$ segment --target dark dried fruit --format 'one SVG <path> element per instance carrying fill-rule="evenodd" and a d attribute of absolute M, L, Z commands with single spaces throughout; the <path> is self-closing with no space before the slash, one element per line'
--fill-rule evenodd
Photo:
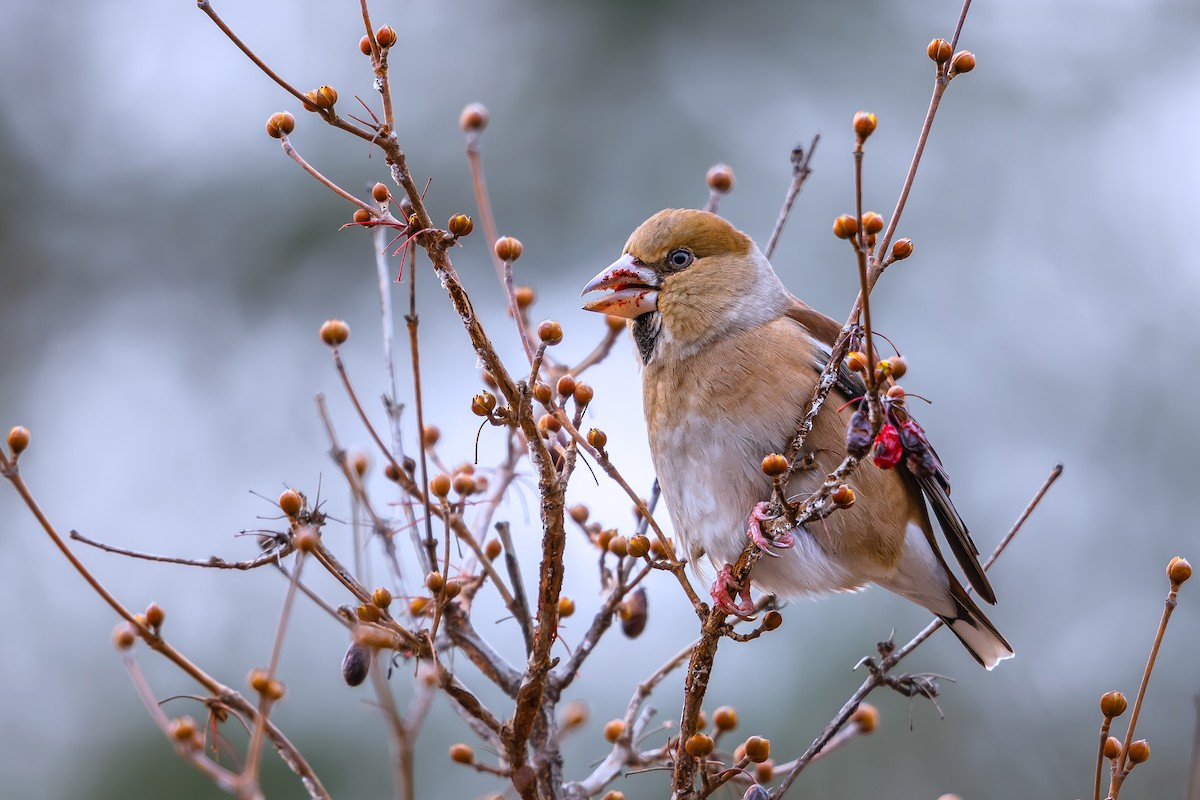
<path fill-rule="evenodd" d="M 343 678 L 348 686 L 354 687 L 360 685 L 366 678 L 369 672 L 371 657 L 371 649 L 357 643 L 352 643 L 346 652 L 341 667 Z"/>
<path fill-rule="evenodd" d="M 859 408 L 852 414 L 846 433 L 845 442 L 847 453 L 858 459 L 865 457 L 870 447 L 872 439 L 870 422 L 866 402 L 859 403 Z"/>

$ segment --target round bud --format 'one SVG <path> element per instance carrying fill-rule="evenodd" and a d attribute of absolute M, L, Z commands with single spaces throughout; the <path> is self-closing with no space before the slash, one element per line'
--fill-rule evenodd
<path fill-rule="evenodd" d="M 854 491 L 848 486 L 842 483 L 830 495 L 832 501 L 836 507 L 844 509 L 853 505 L 856 499 Z"/>
<path fill-rule="evenodd" d="M 461 237 L 469 235 L 473 230 L 473 221 L 472 217 L 462 214 L 456 214 L 449 218 L 447 228 L 455 237 Z"/>
<path fill-rule="evenodd" d="M 625 724 L 623 720 L 615 719 L 610 721 L 605 725 L 603 733 L 606 740 L 611 743 L 616 742 L 624 732 L 625 728 Z"/>
<path fill-rule="evenodd" d="M 955 54 L 950 66 L 950 72 L 951 76 L 969 72 L 975 68 L 976 62 L 975 56 L 971 52 L 963 50 Z"/>
<path fill-rule="evenodd" d="M 890 365 L 891 377 L 895 379 L 900 379 L 907 373 L 907 364 L 905 359 L 898 354 L 888 359 Z"/>
<path fill-rule="evenodd" d="M 587 506 L 582 504 L 576 504 L 569 509 L 569 514 L 572 520 L 578 524 L 582 525 L 586 522 L 590 514 L 590 512 Z"/>
<path fill-rule="evenodd" d="M 666 558 L 669 552 L 674 552 L 673 540 L 667 537 L 665 545 L 658 537 L 651 540 L 650 549 L 651 556 L 658 559 Z"/>
<path fill-rule="evenodd" d="M 601 800 L 625 800 L 625 796 L 623 792 L 619 790 L 614 789 L 607 792 L 602 796 Z"/>
<path fill-rule="evenodd" d="M 356 474 L 361 477 L 366 473 L 369 467 L 369 456 L 364 452 L 359 451 L 353 454 L 351 460 L 353 468 Z"/>
<path fill-rule="evenodd" d="M 756 765 L 754 773 L 755 777 L 759 784 L 764 784 L 770 782 L 774 776 L 774 762 L 768 758 L 768 760 Z M 764 791 L 762 795 L 764 799 L 770 796 Z M 755 797 L 751 794 L 751 800 Z"/>
<path fill-rule="evenodd" d="M 372 196 L 375 201 L 379 203 L 387 202 L 391 196 L 387 186 L 382 183 L 376 183 L 372 188 Z"/>
<path fill-rule="evenodd" d="M 476 488 L 476 481 L 474 476 L 468 473 L 460 472 L 454 475 L 452 481 L 452 486 L 455 493 L 462 497 L 475 493 Z"/>
<path fill-rule="evenodd" d="M 428 606 L 430 598 L 416 597 L 409 600 L 409 612 L 412 617 L 419 617 L 424 613 Z"/>
<path fill-rule="evenodd" d="M 572 728 L 577 727 L 585 723 L 588 717 L 588 706 L 583 700 L 573 700 L 567 704 L 564 710 L 563 720 L 562 724 L 564 728 Z"/>
<path fill-rule="evenodd" d="M 1167 569 L 1167 575 L 1172 583 L 1177 585 L 1187 581 L 1191 577 L 1192 571 L 1190 564 L 1186 559 L 1177 556 L 1171 559 Z"/>
<path fill-rule="evenodd" d="M 361 622 L 374 623 L 379 621 L 380 615 L 378 607 L 372 604 L 361 604 L 356 607 L 356 616 Z"/>
<path fill-rule="evenodd" d="M 714 743 L 711 737 L 702 733 L 696 733 L 687 740 L 685 747 L 686 752 L 691 756 L 695 758 L 702 758 L 711 754 L 714 748 Z"/>
<path fill-rule="evenodd" d="M 133 627 L 128 622 L 122 622 L 115 626 L 113 630 L 112 638 L 114 645 L 121 650 L 128 650 L 135 644 L 137 636 Z"/>
<path fill-rule="evenodd" d="M 160 628 L 165 619 L 165 611 L 156 603 L 152 602 L 147 608 L 144 614 L 147 624 L 153 628 Z"/>
<path fill-rule="evenodd" d="M 424 426 L 422 430 L 422 446 L 427 449 L 434 447 L 440 439 L 441 433 L 440 429 L 435 425 L 430 424 Z"/>
<path fill-rule="evenodd" d="M 612 537 L 608 543 L 608 551 L 613 554 L 619 557 L 625 557 L 628 553 L 628 538 L 618 535 Z"/>
<path fill-rule="evenodd" d="M 350 331 L 348 325 L 342 320 L 332 319 L 325 322 L 320 329 L 320 336 L 323 342 L 330 347 L 334 348 L 339 346 L 347 341 Z"/>
<path fill-rule="evenodd" d="M 506 236 L 498 238 L 495 244 L 495 254 L 501 261 L 510 262 L 518 260 L 523 252 L 523 246 L 520 241 L 513 237 Z"/>
<path fill-rule="evenodd" d="M 556 433 L 560 430 L 562 426 L 560 421 L 554 415 L 546 414 L 540 417 L 537 424 L 538 428 L 543 434 Z"/>
<path fill-rule="evenodd" d="M 908 258 L 912 253 L 914 248 L 911 238 L 901 238 L 894 243 L 892 247 L 891 253 L 894 260 L 902 260 Z"/>
<path fill-rule="evenodd" d="M 362 54 L 367 56 L 371 56 L 371 45 L 369 36 L 364 35 L 360 40 L 359 47 Z"/>
<path fill-rule="evenodd" d="M 559 616 L 564 618 L 572 616 L 575 611 L 575 604 L 574 600 L 566 596 L 560 596 L 558 603 L 558 610 Z"/>
<path fill-rule="evenodd" d="M 876 728 L 879 718 L 879 712 L 873 705 L 866 703 L 862 703 L 851 715 L 850 721 L 858 725 L 861 734 L 869 734 Z"/>
<path fill-rule="evenodd" d="M 462 583 L 458 580 L 452 579 L 447 581 L 445 587 L 445 594 L 448 599 L 452 599 L 458 596 L 461 592 L 462 588 Z"/>
<path fill-rule="evenodd" d="M 563 336 L 563 330 L 561 325 L 558 321 L 552 320 L 545 320 L 538 325 L 537 332 L 539 339 L 543 342 L 551 346 L 559 344 L 562 340 Z"/>
<path fill-rule="evenodd" d="M 424 583 L 426 587 L 435 594 L 441 592 L 445 585 L 445 581 L 440 572 L 432 571 L 426 575 Z"/>
<path fill-rule="evenodd" d="M 865 354 L 859 351 L 851 351 L 847 353 L 845 362 L 847 367 L 854 372 L 865 373 L 867 363 Z"/>
<path fill-rule="evenodd" d="M 496 397 L 489 392 L 485 391 L 477 394 L 473 397 L 471 404 L 471 409 L 474 414 L 481 417 L 487 417 L 496 405 Z"/>
<path fill-rule="evenodd" d="M 853 118 L 853 125 L 857 138 L 861 141 L 865 140 L 872 134 L 876 127 L 877 123 L 877 118 L 873 113 L 862 111 L 858 111 Z"/>
<path fill-rule="evenodd" d="M 195 720 L 189 716 L 183 716 L 170 720 L 168 727 L 168 734 L 175 740 L 181 742 L 188 742 L 196 735 L 197 731 Z"/>
<path fill-rule="evenodd" d="M 721 706 L 716 709 L 713 714 L 713 723 L 716 730 L 721 731 L 733 730 L 738 725 L 738 719 L 736 710 L 730 706 Z"/>
<path fill-rule="evenodd" d="M 1111 719 L 1121 716 L 1127 708 L 1127 701 L 1123 693 L 1116 691 L 1111 691 L 1102 695 L 1100 702 L 1100 708 L 1104 716 Z"/>
<path fill-rule="evenodd" d="M 556 385 L 557 393 L 564 399 L 573 395 L 577 385 L 572 375 L 566 374 L 559 379 Z"/>
<path fill-rule="evenodd" d="M 389 607 L 393 599 L 391 592 L 385 587 L 377 587 L 372 594 L 372 601 L 374 605 L 384 610 Z"/>
<path fill-rule="evenodd" d="M 951 58 L 952 52 L 951 45 L 946 40 L 939 38 L 934 38 L 927 47 L 927 53 L 930 59 L 935 61 L 939 65 L 943 64 Z"/>
<path fill-rule="evenodd" d="M 494 389 L 498 389 L 498 384 L 495 378 L 490 371 L 485 369 L 481 371 L 481 378 L 484 384 L 490 388 Z"/>
<path fill-rule="evenodd" d="M 389 461 L 384 467 L 384 474 L 387 479 L 394 482 L 399 482 L 402 476 L 401 470 L 397 466 L 395 463 Z"/>
<path fill-rule="evenodd" d="M 312 90 L 305 93 L 302 103 L 304 110 L 311 112 L 315 112 L 319 109 L 316 104 L 316 90 Z"/>
<path fill-rule="evenodd" d="M 768 739 L 756 736 L 750 736 L 745 743 L 745 753 L 754 763 L 761 763 L 767 760 L 770 756 L 770 743 Z"/>
<path fill-rule="evenodd" d="M 268 673 L 264 670 L 256 668 L 249 673 L 248 680 L 248 684 L 257 692 L 261 693 L 265 691 L 270 679 Z"/>
<path fill-rule="evenodd" d="M 475 755 L 472 747 L 464 743 L 455 743 L 449 749 L 449 753 L 450 759 L 456 763 L 467 765 L 473 764 L 475 759 Z"/>
<path fill-rule="evenodd" d="M 319 536 L 310 526 L 304 526 L 293 536 L 293 543 L 294 547 L 302 552 L 310 553 L 316 550 L 319 544 Z"/>
<path fill-rule="evenodd" d="M 514 289 L 514 295 L 518 308 L 525 309 L 531 306 L 536 301 L 536 293 L 530 286 L 519 286 Z"/>
<path fill-rule="evenodd" d="M 502 549 L 501 542 L 497 539 L 491 539 L 486 542 L 484 549 L 485 555 L 488 559 L 493 561 L 501 555 Z"/>
<path fill-rule="evenodd" d="M 883 230 L 884 226 L 884 221 L 881 215 L 872 211 L 867 211 L 862 216 L 862 228 L 868 234 L 877 234 Z"/>
<path fill-rule="evenodd" d="M 771 453 L 764 458 L 761 463 L 761 471 L 769 477 L 777 477 L 783 475 L 787 470 L 789 465 L 787 459 L 782 455 L 778 453 Z"/>
<path fill-rule="evenodd" d="M 11 451 L 14 456 L 18 455 L 28 447 L 30 440 L 30 433 L 28 429 L 22 426 L 14 426 L 9 432 L 7 436 L 7 442 Z"/>
<path fill-rule="evenodd" d="M 1104 757 L 1111 760 L 1119 758 L 1121 751 L 1121 743 L 1115 736 L 1108 736 L 1104 745 Z"/>
<path fill-rule="evenodd" d="M 587 443 L 598 450 L 603 450 L 608 442 L 607 436 L 601 429 L 595 428 L 591 428 L 586 435 Z"/>
<path fill-rule="evenodd" d="M 373 227 L 371 224 L 374 218 L 370 212 L 365 209 L 360 208 L 356 209 L 352 217 L 353 221 L 358 224 Z"/>
<path fill-rule="evenodd" d="M 838 238 L 845 239 L 849 239 L 857 233 L 858 229 L 858 220 L 852 215 L 843 214 L 836 218 L 833 224 L 833 232 Z"/>
<path fill-rule="evenodd" d="M 321 85 L 313 94 L 312 101 L 318 108 L 325 109 L 332 108 L 336 103 L 338 96 L 336 91 L 333 87 L 326 85 Z"/>
<path fill-rule="evenodd" d="M 480 103 L 470 103 L 463 110 L 460 117 L 460 127 L 466 132 L 480 132 L 486 128 L 489 120 L 489 113 L 485 106 Z"/>
<path fill-rule="evenodd" d="M 783 615 L 777 610 L 772 610 L 767 612 L 763 619 L 763 626 L 764 630 L 769 631 L 775 630 L 781 626 L 783 621 Z"/>
<path fill-rule="evenodd" d="M 732 169 L 728 165 L 722 164 L 717 164 L 709 169 L 706 176 L 707 184 L 712 191 L 722 194 L 728 193 L 734 187 L 734 174 Z"/>
<path fill-rule="evenodd" d="M 302 499 L 299 493 L 292 489 L 286 489 L 279 497 L 278 503 L 283 513 L 289 517 L 295 517 L 301 512 L 303 503 Z"/>
<path fill-rule="evenodd" d="M 342 675 L 346 684 L 352 687 L 362 684 L 368 675 L 371 661 L 371 650 L 360 643 L 351 643 L 345 654 L 341 666 Z"/>
<path fill-rule="evenodd" d="M 383 25 L 377 29 L 375 36 L 376 41 L 381 48 L 389 48 L 395 45 L 398 38 L 396 30 L 391 25 Z"/>
<path fill-rule="evenodd" d="M 1128 760 L 1134 764 L 1142 763 L 1148 759 L 1150 755 L 1150 748 L 1146 739 L 1141 739 L 1130 743 L 1128 750 Z"/>
<path fill-rule="evenodd" d="M 651 542 L 647 536 L 639 534 L 632 537 L 628 540 L 627 551 L 629 556 L 636 558 L 641 558 L 646 556 L 650 551 Z"/>
<path fill-rule="evenodd" d="M 575 401 L 578 406 L 585 406 L 591 402 L 594 397 L 594 389 L 587 383 L 580 382 L 576 386 L 573 396 Z"/>
<path fill-rule="evenodd" d="M 534 399 L 541 403 L 546 404 L 552 400 L 553 396 L 553 392 L 548 384 L 540 381 L 534 384 L 533 393 Z"/>
<path fill-rule="evenodd" d="M 266 127 L 267 132 L 270 137 L 279 139 L 293 132 L 295 125 L 295 118 L 290 112 L 276 112 L 270 116 L 267 122 Z"/>
<path fill-rule="evenodd" d="M 608 529 L 597 532 L 594 538 L 595 543 L 599 549 L 607 551 L 609 543 L 617 534 L 615 529 Z"/>
<path fill-rule="evenodd" d="M 450 476 L 443 473 L 439 473 L 432 478 L 429 483 L 429 487 L 432 493 L 436 496 L 442 498 L 446 497 L 449 493 L 451 488 L 451 480 Z"/>

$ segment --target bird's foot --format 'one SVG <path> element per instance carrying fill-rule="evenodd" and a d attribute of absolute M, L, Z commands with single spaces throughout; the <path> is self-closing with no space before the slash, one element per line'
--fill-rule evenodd
<path fill-rule="evenodd" d="M 712 584 L 711 593 L 714 604 L 717 608 L 727 613 L 746 618 L 754 611 L 754 605 L 750 596 L 749 580 L 744 586 L 734 583 L 731 565 L 726 564 L 719 572 L 716 581 Z M 734 591 L 740 602 L 735 602 L 734 597 L 730 592 L 730 588 Z"/>
<path fill-rule="evenodd" d="M 773 552 L 770 548 L 786 549 L 795 546 L 795 538 L 791 533 L 785 532 L 770 538 L 764 534 L 761 524 L 764 520 L 772 519 L 773 515 L 767 513 L 770 504 L 766 502 L 759 502 L 754 507 L 749 517 L 747 535 L 762 552 L 773 557 L 779 557 L 778 553 Z"/>

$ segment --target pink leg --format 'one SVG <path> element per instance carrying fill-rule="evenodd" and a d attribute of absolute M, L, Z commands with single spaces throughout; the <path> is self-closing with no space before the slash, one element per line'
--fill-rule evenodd
<path fill-rule="evenodd" d="M 774 557 L 780 557 L 777 553 L 773 552 L 770 547 L 785 549 L 793 547 L 795 543 L 793 535 L 787 532 L 779 535 L 775 538 L 769 538 L 762 532 L 761 521 L 772 518 L 766 513 L 769 503 L 761 502 L 756 504 L 749 517 L 747 535 L 765 554 Z"/>
<path fill-rule="evenodd" d="M 754 606 L 750 596 L 749 582 L 744 586 L 739 586 L 732 581 L 732 567 L 727 564 L 719 571 L 716 581 L 712 584 L 711 592 L 714 605 L 727 613 L 742 617 L 746 617 L 753 612 Z M 740 602 L 735 602 L 729 591 L 731 588 L 736 592 Z"/>

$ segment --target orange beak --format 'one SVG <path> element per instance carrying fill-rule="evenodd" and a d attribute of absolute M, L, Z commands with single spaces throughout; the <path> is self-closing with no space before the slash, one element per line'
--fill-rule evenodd
<path fill-rule="evenodd" d="M 630 254 L 626 254 L 591 280 L 583 289 L 581 296 L 595 291 L 610 290 L 598 299 L 589 301 L 582 305 L 584 309 L 632 319 L 657 310 L 659 275 L 652 269 L 640 263 Z"/>

